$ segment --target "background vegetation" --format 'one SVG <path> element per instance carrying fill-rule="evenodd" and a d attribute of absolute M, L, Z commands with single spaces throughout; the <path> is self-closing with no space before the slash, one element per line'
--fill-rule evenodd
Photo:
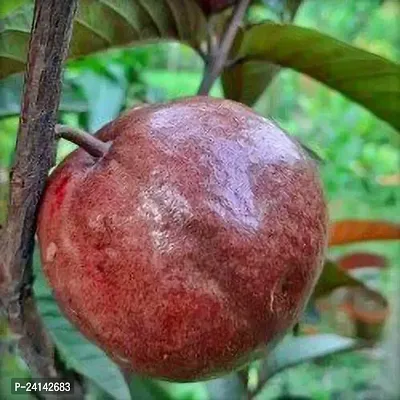
<path fill-rule="evenodd" d="M 312 79 L 291 70 L 283 70 L 254 105 L 255 110 L 276 120 L 287 132 L 297 137 L 321 158 L 320 167 L 330 207 L 332 220 L 359 218 L 399 221 L 399 159 L 400 137 L 393 128 L 360 106 Z M 140 47 L 111 50 L 70 61 L 65 72 L 65 84 L 60 119 L 63 123 L 93 132 L 124 110 L 142 102 L 162 101 L 196 94 L 203 70 L 203 61 L 190 47 L 176 43 L 159 43 Z M 280 396 L 303 395 L 314 400 L 380 399 L 382 387 L 388 384 L 385 375 L 393 332 L 387 325 L 384 337 L 370 348 L 344 354 L 330 356 L 285 370 L 271 379 L 256 399 L 272 399 Z M 344 0 L 316 1 L 308 0 L 302 4 L 295 21 L 298 26 L 310 27 L 400 63 L 400 38 L 397 25 L 400 18 L 399 3 L 395 1 L 363 0 L 352 2 Z M 217 381 L 209 383 L 175 384 L 152 381 L 135 377 L 131 383 L 132 398 L 141 400 L 166 399 L 185 400 L 228 399 L 235 400 L 239 391 L 235 389 L 237 382 Z M 22 77 L 18 73 L 0 81 L 0 183 L 2 187 L 0 209 L 0 222 L 5 219 L 6 182 L 14 148 L 17 129 Z M 374 242 L 330 248 L 330 254 L 334 259 L 354 251 L 374 252 L 386 257 L 389 268 L 368 270 L 363 273 L 373 287 L 390 299 L 398 295 L 396 284 L 400 279 L 400 262 L 398 242 Z M 105 398 L 109 396 L 124 399 L 117 370 L 94 349 L 79 351 L 88 351 L 88 361 L 84 362 L 72 354 L 68 360 L 75 369 L 97 370 L 98 377 L 88 374 L 92 379 L 91 398 Z M 59 326 L 55 326 L 50 315 L 58 315 L 54 305 L 43 302 L 41 309 L 51 330 L 59 332 L 55 335 L 56 344 L 67 353 L 83 343 L 83 339 L 73 339 L 77 334 L 67 325 L 63 328 L 66 333 L 64 338 Z M 334 311 L 309 317 L 302 327 L 304 333 L 318 333 L 346 332 L 346 323 L 340 324 Z M 0 367 L 0 393 L 7 395 L 10 377 L 29 375 L 21 359 L 11 351 L 4 354 Z M 255 22 L 268 18 L 278 20 L 279 1 L 267 1 L 269 7 L 254 7 L 248 18 Z M 58 162 L 74 149 L 74 145 L 60 140 L 58 152 Z M 40 276 L 36 288 L 39 297 L 52 296 Z M 13 339 L 6 335 L 7 330 L 4 321 L 0 330 L 8 347 Z M 211 91 L 212 96 L 223 96 L 221 81 Z M 249 385 L 254 385 L 258 377 L 250 370 Z M 98 383 L 107 376 L 105 383 Z"/>

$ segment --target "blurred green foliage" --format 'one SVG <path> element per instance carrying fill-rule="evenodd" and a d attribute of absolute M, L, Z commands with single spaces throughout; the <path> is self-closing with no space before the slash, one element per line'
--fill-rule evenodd
<path fill-rule="evenodd" d="M 393 128 L 378 119 L 365 109 L 351 102 L 341 95 L 308 78 L 289 70 L 282 71 L 254 106 L 257 111 L 276 120 L 287 132 L 298 137 L 322 158 L 321 171 L 333 219 L 348 217 L 381 218 L 398 221 L 399 193 L 400 137 Z M 176 43 L 166 43 L 109 51 L 69 62 L 64 79 L 75 88 L 85 106 L 82 112 L 60 111 L 60 121 L 73 126 L 79 126 L 93 132 L 124 110 L 139 103 L 162 101 L 195 94 L 202 75 L 202 61 L 190 48 Z M 365 0 L 350 2 L 345 0 L 327 1 L 307 0 L 300 9 L 296 21 L 299 26 L 311 27 L 395 61 L 400 61 L 400 39 L 397 28 L 400 13 L 397 1 Z M 271 399 L 284 393 L 304 394 L 315 400 L 342 399 L 357 399 L 356 392 L 373 381 L 380 372 L 379 352 L 347 354 L 325 360 L 321 363 L 300 366 L 274 377 L 260 395 L 259 399 Z M 182 385 L 134 380 L 131 384 L 142 399 L 160 398 L 183 400 L 209 399 L 204 383 Z M 18 115 L 8 115 L 0 119 L 0 224 L 5 217 L 5 188 L 6 172 L 11 164 L 18 122 Z M 400 277 L 400 267 L 397 245 L 386 244 L 351 246 L 331 251 L 335 255 L 355 247 L 359 249 L 367 247 L 387 256 L 394 267 L 382 274 L 380 285 L 383 292 L 390 295 L 395 290 L 393 282 Z M 2 359 L 1 371 L 19 371 L 20 377 L 27 373 L 24 366 L 15 366 L 15 359 Z M 255 10 L 248 18 L 256 22 L 266 17 L 274 18 L 274 12 L 261 8 Z M 76 147 L 64 141 L 59 141 L 58 162 Z M 212 96 L 222 96 L 221 84 L 217 82 L 212 91 Z M 397 184 L 390 178 L 397 175 Z M 332 397 L 340 391 L 342 397 Z"/>

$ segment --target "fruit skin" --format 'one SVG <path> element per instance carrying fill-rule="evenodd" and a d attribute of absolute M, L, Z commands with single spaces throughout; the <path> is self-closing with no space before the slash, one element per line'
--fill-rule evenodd
<path fill-rule="evenodd" d="M 147 106 L 129 111 L 101 129 L 97 136 L 104 141 L 114 141 L 104 157 L 95 159 L 80 148 L 71 154 L 51 175 L 41 205 L 38 224 L 38 233 L 44 271 L 65 314 L 88 338 L 94 341 L 123 367 L 147 376 L 179 382 L 212 378 L 239 368 L 263 351 L 272 347 L 298 319 L 320 273 L 326 244 L 327 216 L 325 203 L 315 165 L 295 142 L 276 126 L 239 103 L 206 97 L 193 97 L 164 104 Z"/>
<path fill-rule="evenodd" d="M 206 14 L 211 14 L 219 12 L 228 7 L 231 6 L 237 2 L 237 0 L 197 0 L 198 3 L 203 10 Z"/>

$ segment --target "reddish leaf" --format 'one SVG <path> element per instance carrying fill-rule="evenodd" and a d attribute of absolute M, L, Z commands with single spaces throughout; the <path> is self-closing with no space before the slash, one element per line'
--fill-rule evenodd
<path fill-rule="evenodd" d="M 346 303 L 351 305 L 351 312 L 354 318 L 369 323 L 375 323 L 380 322 L 387 317 L 389 307 L 386 299 L 381 294 L 366 287 L 350 288 Z"/>
<path fill-rule="evenodd" d="M 328 324 L 334 329 L 336 333 L 346 336 L 366 339 L 373 342 L 379 339 L 388 316 L 389 312 L 388 300 L 379 293 L 365 286 L 359 286 L 357 287 L 346 287 L 335 290 L 328 296 L 316 300 L 316 306 L 324 322 Z"/>
<path fill-rule="evenodd" d="M 345 255 L 336 260 L 339 267 L 346 270 L 350 270 L 360 268 L 370 267 L 381 268 L 385 268 L 387 265 L 387 259 L 383 256 L 372 253 L 364 252 L 357 253 L 353 253 Z"/>
<path fill-rule="evenodd" d="M 345 304 L 348 313 L 354 324 L 355 332 L 355 336 L 365 339 L 374 341 L 379 339 L 382 333 L 383 328 L 389 314 L 389 305 L 386 299 L 379 293 L 365 287 L 358 287 L 349 289 L 347 300 Z"/>
<path fill-rule="evenodd" d="M 345 270 L 341 268 L 336 264 L 330 261 L 326 261 L 321 275 L 314 290 L 311 301 L 316 303 L 319 312 L 326 317 L 331 315 L 331 323 L 340 334 L 350 335 L 371 340 L 375 340 L 379 338 L 388 314 L 388 304 L 386 299 L 379 293 L 369 288 L 360 280 L 353 277 Z M 345 323 L 343 327 L 343 315 L 347 315 Z"/>
<path fill-rule="evenodd" d="M 362 220 L 344 220 L 333 223 L 330 230 L 330 235 L 329 244 L 330 246 L 346 244 L 357 242 L 377 240 L 385 240 L 400 239 L 400 225 L 384 221 Z"/>

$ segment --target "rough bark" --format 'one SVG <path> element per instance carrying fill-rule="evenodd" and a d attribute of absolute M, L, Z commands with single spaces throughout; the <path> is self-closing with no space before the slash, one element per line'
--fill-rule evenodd
<path fill-rule="evenodd" d="M 27 65 L 19 128 L 13 167 L 10 176 L 10 192 L 7 221 L 1 233 L 0 248 L 0 305 L 8 320 L 10 328 L 17 339 L 21 354 L 35 377 L 55 377 L 64 378 L 74 376 L 65 370 L 57 359 L 54 347 L 48 334 L 45 329 L 34 300 L 32 289 L 33 276 L 32 269 L 32 257 L 38 205 L 44 188 L 47 175 L 54 162 L 55 148 L 55 134 L 54 129 L 60 99 L 62 66 L 67 54 L 72 30 L 72 24 L 77 5 L 77 0 L 36 0 Z M 79 380 L 76 380 L 76 393 L 74 398 L 82 398 L 82 390 Z"/>

